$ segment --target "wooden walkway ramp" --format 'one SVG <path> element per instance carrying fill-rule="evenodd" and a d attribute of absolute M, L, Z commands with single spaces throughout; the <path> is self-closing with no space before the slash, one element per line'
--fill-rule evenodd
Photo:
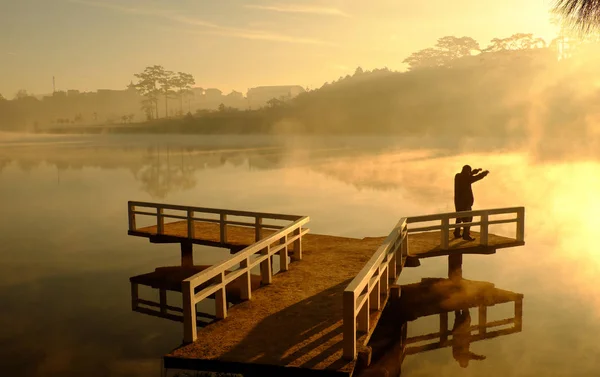
<path fill-rule="evenodd" d="M 522 245 L 524 240 L 487 234 L 487 224 L 480 233 L 472 232 L 477 240 L 470 242 L 445 238 L 451 226 L 443 227 L 454 214 L 442 214 L 421 221 L 441 221 L 442 225 L 410 229 L 408 224 L 420 222 L 402 218 L 388 236 L 358 239 L 306 233 L 309 217 L 180 206 L 151 203 L 129 202 L 130 235 L 149 238 L 151 242 L 181 243 L 183 276 L 177 267 L 132 278 L 132 301 L 134 308 L 140 309 L 137 284 L 149 285 L 161 290 L 161 314 L 171 310 L 162 292 L 168 289 L 183 292 L 183 308 L 175 308 L 184 324 L 184 344 L 164 357 L 166 368 L 242 373 L 249 376 L 284 375 L 336 375 L 351 376 L 355 370 L 358 352 L 366 346 L 388 299 L 399 294 L 399 289 L 392 289 L 407 259 L 466 253 L 492 253 L 499 248 Z M 237 252 L 223 262 L 213 266 L 196 266 L 191 255 L 192 243 L 225 247 Z M 214 298 L 216 321 L 200 329 L 194 304 L 209 297 Z M 136 215 L 155 216 L 156 224 L 146 227 L 136 227 Z M 279 258 L 280 273 L 273 269 L 273 258 Z M 251 270 L 259 265 L 261 275 L 252 275 Z M 511 213 L 516 209 L 503 209 L 498 213 Z M 245 222 L 239 219 L 231 220 L 232 216 L 245 217 Z M 517 223 L 522 216 L 511 220 Z"/>

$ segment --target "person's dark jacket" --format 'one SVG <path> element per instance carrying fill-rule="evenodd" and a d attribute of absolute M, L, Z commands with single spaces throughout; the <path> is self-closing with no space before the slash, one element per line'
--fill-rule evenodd
<path fill-rule="evenodd" d="M 472 207 L 474 203 L 474 198 L 472 189 L 471 184 L 484 178 L 487 174 L 487 172 L 482 172 L 478 174 L 479 170 L 473 170 L 470 175 L 462 172 L 455 175 L 455 180 L 454 199 L 456 207 Z"/>

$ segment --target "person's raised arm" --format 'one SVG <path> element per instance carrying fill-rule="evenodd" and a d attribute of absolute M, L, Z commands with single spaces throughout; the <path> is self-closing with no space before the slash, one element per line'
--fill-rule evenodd
<path fill-rule="evenodd" d="M 475 175 L 472 175 L 471 178 L 471 183 L 477 182 L 485 177 L 489 174 L 489 171 L 487 170 Z"/>

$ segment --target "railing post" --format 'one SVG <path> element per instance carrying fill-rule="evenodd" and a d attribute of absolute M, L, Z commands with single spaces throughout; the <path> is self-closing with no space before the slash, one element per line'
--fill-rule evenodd
<path fill-rule="evenodd" d="M 272 283 L 272 268 L 270 252 L 270 246 L 267 246 L 267 247 L 261 250 L 261 255 L 267 255 L 269 256 L 265 260 L 260 263 L 261 273 L 261 280 L 262 284 L 267 285 Z"/>
<path fill-rule="evenodd" d="M 294 241 L 294 253 L 292 257 L 292 260 L 297 261 L 302 260 L 302 254 L 301 233 L 301 227 L 298 227 L 293 233 L 295 237 L 299 237 Z"/>
<path fill-rule="evenodd" d="M 369 304 L 370 298 L 367 293 L 367 298 L 363 305 L 360 309 L 357 314 L 357 330 L 363 332 L 368 333 L 370 326 L 370 302 Z"/>
<path fill-rule="evenodd" d="M 396 268 L 396 253 L 395 251 L 390 255 L 390 259 L 388 265 L 389 273 L 388 278 L 389 276 L 389 280 L 393 280 L 395 284 L 396 277 L 397 279 Z"/>
<path fill-rule="evenodd" d="M 480 244 L 486 246 L 488 245 L 489 221 L 489 216 L 487 212 L 486 212 L 482 214 L 481 214 L 480 218 L 481 222 L 480 229 Z"/>
<path fill-rule="evenodd" d="M 249 268 L 249 260 L 248 258 L 240 262 L 240 267 L 246 269 L 246 272 L 242 276 L 240 283 L 240 298 L 243 300 L 251 300 L 251 272 Z"/>
<path fill-rule="evenodd" d="M 135 211 L 135 206 L 131 204 L 128 204 L 128 213 L 129 225 L 129 229 L 130 231 L 134 231 L 136 230 Z"/>
<path fill-rule="evenodd" d="M 380 288 L 386 298 L 388 296 L 389 280 L 389 263 L 386 263 L 385 266 L 384 271 L 381 275 L 380 282 Z"/>
<path fill-rule="evenodd" d="M 357 329 L 356 324 L 356 314 L 355 310 L 356 302 L 354 292 L 350 291 L 344 291 L 343 294 L 343 357 L 347 360 L 355 360 L 357 350 L 356 343 L 356 333 Z"/>
<path fill-rule="evenodd" d="M 220 242 L 222 243 L 226 243 L 227 241 L 227 214 L 221 213 L 220 216 Z"/>
<path fill-rule="evenodd" d="M 371 290 L 370 295 L 368 302 L 369 302 L 369 312 L 372 311 L 377 311 L 381 309 L 380 290 L 381 286 L 380 285 L 380 278 L 375 280 L 375 285 L 372 289 L 372 291 L 370 286 L 369 289 Z M 370 281 L 369 284 L 367 285 L 370 285 Z M 378 274 L 379 276 L 379 271 Z"/>
<path fill-rule="evenodd" d="M 522 242 L 524 241 L 525 221 L 525 207 L 521 207 L 517 209 L 517 224 L 516 237 L 517 241 Z"/>
<path fill-rule="evenodd" d="M 195 294 L 190 282 L 188 281 L 183 281 L 182 284 L 183 314 L 184 320 L 184 343 L 189 343 L 194 342 L 197 338 L 196 310 Z"/>
<path fill-rule="evenodd" d="M 444 216 L 441 220 L 441 224 L 442 228 L 441 231 L 441 249 L 446 251 L 449 247 L 449 225 L 450 221 L 448 216 Z"/>
<path fill-rule="evenodd" d="M 191 239 L 195 238 L 195 229 L 193 217 L 194 217 L 194 211 L 190 210 L 188 210 L 187 213 L 187 220 L 188 234 L 188 238 Z"/>
<path fill-rule="evenodd" d="M 257 216 L 255 219 L 255 242 L 258 242 L 262 237 L 262 218 Z"/>
<path fill-rule="evenodd" d="M 280 259 L 280 271 L 288 271 L 289 267 L 288 255 L 287 234 L 280 240 L 280 244 L 284 245 L 284 247 L 279 251 Z"/>
<path fill-rule="evenodd" d="M 157 207 L 157 234 L 162 235 L 160 234 L 164 234 L 164 225 L 163 208 L 159 207 Z"/>
<path fill-rule="evenodd" d="M 404 230 L 403 229 L 401 236 L 401 253 L 402 259 L 406 258 L 408 255 L 408 229 Z M 402 261 L 399 263 L 403 263 Z"/>
<path fill-rule="evenodd" d="M 215 300 L 216 318 L 223 319 L 227 317 L 227 306 L 226 293 L 225 276 L 225 272 L 221 272 L 219 276 L 219 283 L 221 286 L 221 288 L 215 292 Z"/>

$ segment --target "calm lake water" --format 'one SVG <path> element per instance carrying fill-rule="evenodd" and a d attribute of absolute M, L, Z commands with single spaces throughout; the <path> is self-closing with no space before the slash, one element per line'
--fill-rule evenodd
<path fill-rule="evenodd" d="M 6 376 L 160 376 L 160 358 L 182 341 L 182 324 L 131 311 L 129 277 L 180 263 L 177 245 L 153 245 L 143 239 L 127 236 L 127 200 L 133 200 L 309 215 L 311 232 L 356 237 L 386 235 L 401 216 L 452 211 L 453 176 L 466 163 L 492 171 L 488 177 L 474 186 L 477 208 L 526 206 L 526 247 L 503 250 L 492 256 L 465 256 L 463 267 L 464 278 L 491 282 L 498 288 L 524 294 L 522 332 L 473 343 L 470 350 L 487 358 L 461 369 L 448 348 L 407 356 L 403 365 L 403 376 L 600 376 L 600 348 L 595 337 L 600 333 L 600 256 L 597 251 L 600 228 L 600 166 L 594 159 L 545 162 L 524 150 L 499 149 L 497 140 L 447 144 L 444 140 L 364 137 L 297 138 L 212 136 L 33 136 L 0 134 L 0 303 L 0 374 Z M 446 259 L 426 259 L 419 268 L 404 270 L 400 283 L 418 282 L 423 277 L 447 277 Z M 213 263 L 229 256 L 224 250 L 195 247 L 196 263 Z M 420 319 L 409 324 L 409 336 L 435 332 L 438 321 L 433 317 Z M 513 308 L 500 306 L 489 308 L 489 318 L 501 318 Z M 511 235 L 512 227 L 498 228 L 491 231 Z"/>

